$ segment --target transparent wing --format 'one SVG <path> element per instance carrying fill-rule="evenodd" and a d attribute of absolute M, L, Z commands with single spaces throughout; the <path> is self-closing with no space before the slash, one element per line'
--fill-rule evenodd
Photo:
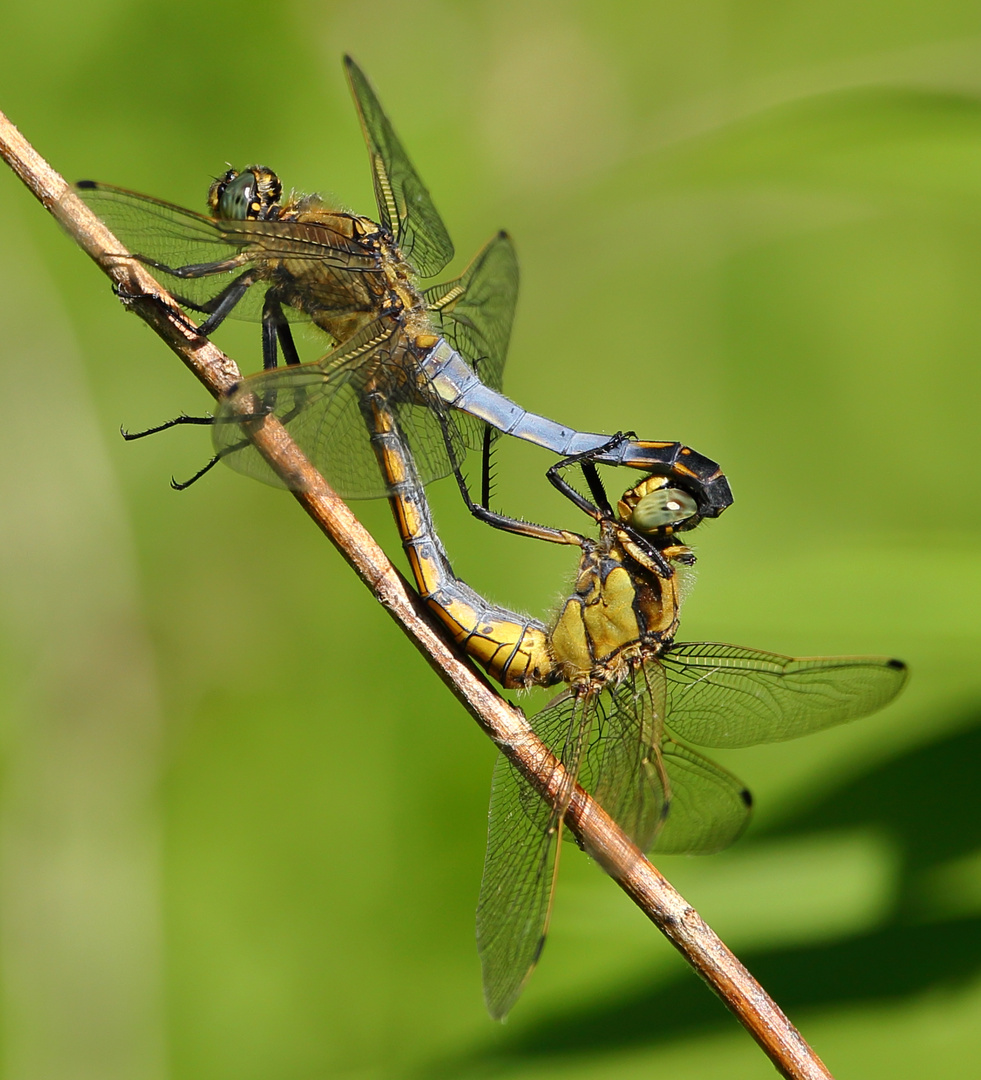
<path fill-rule="evenodd" d="M 664 735 L 663 725 L 667 683 L 661 663 L 652 659 L 630 672 L 619 684 L 610 684 L 596 699 L 596 715 L 580 774 L 580 781 L 642 850 L 664 853 L 708 854 L 725 848 L 741 834 L 748 820 L 751 799 L 743 784 L 725 769 Z"/>
<path fill-rule="evenodd" d="M 430 197 L 404 150 L 365 75 L 350 56 L 345 56 L 345 66 L 359 113 L 370 159 L 376 200 L 381 221 L 394 235 L 402 252 L 422 277 L 437 275 L 453 256 L 454 249 L 445 226 Z"/>
<path fill-rule="evenodd" d="M 723 644 L 707 643 L 681 643 L 670 648 L 661 659 L 668 681 L 667 724 L 675 733 L 696 744 L 713 747 L 741 747 L 795 738 L 870 714 L 890 702 L 903 688 L 909 672 L 901 661 L 882 657 L 843 657 L 795 658 Z"/>
<path fill-rule="evenodd" d="M 665 853 L 709 854 L 723 849 L 737 839 L 747 824 L 751 805 L 749 793 L 736 777 L 695 751 L 663 735 L 662 718 L 666 681 L 658 661 L 649 661 L 617 684 L 610 683 L 598 694 L 586 691 L 567 693 L 532 719 L 534 731 L 565 765 L 570 780 L 576 777 L 642 849 Z M 492 794 L 487 854 L 478 907 L 478 946 L 483 966 L 485 997 L 492 1016 L 503 1018 L 516 1001 L 544 946 L 553 895 L 562 818 L 569 796 L 550 807 L 502 756 L 496 768 Z"/>
<path fill-rule="evenodd" d="M 245 270 L 254 270 L 258 279 L 272 277 L 274 265 L 288 258 L 294 270 L 306 263 L 316 264 L 326 283 L 333 279 L 341 290 L 346 276 L 375 266 L 353 242 L 325 222 L 218 220 L 142 194 L 86 180 L 74 188 L 78 195 L 132 253 L 149 262 L 173 293 L 195 305 L 206 304 Z M 258 319 L 264 290 L 252 290 L 256 294 L 245 299 L 232 312 L 236 318 Z M 299 312 L 289 311 L 292 320 L 304 318 Z M 180 274 L 168 274 L 168 269 L 186 271 Z"/>
<path fill-rule="evenodd" d="M 369 424 L 361 410 L 367 389 L 383 391 L 407 440 L 423 483 L 448 475 L 465 454 L 465 433 L 477 423 L 460 427 L 455 414 L 449 415 L 437 395 L 413 380 L 397 324 L 384 319 L 376 321 L 350 341 L 315 363 L 277 369 L 245 378 L 218 406 L 212 432 L 216 453 L 233 469 L 276 486 L 283 484 L 243 434 L 242 412 L 252 407 L 277 417 L 307 456 L 343 498 L 381 498 L 388 492 L 370 442 Z"/>
<path fill-rule="evenodd" d="M 546 937 L 558 865 L 557 852 L 564 814 L 578 770 L 592 709 L 591 697 L 568 694 L 541 712 L 531 722 L 537 734 L 565 766 L 568 782 L 554 806 L 545 801 L 502 754 L 495 769 L 490 808 L 487 851 L 477 910 L 477 943 L 482 966 L 485 1001 L 493 1018 L 503 1019 L 517 1000 L 541 953 Z"/>
<path fill-rule="evenodd" d="M 690 748 L 669 738 L 663 738 L 660 747 L 661 761 L 669 792 L 668 810 L 662 827 L 648 850 L 662 854 L 712 854 L 729 846 L 740 836 L 748 823 L 751 807 L 751 796 L 740 780 L 723 768 Z"/>
<path fill-rule="evenodd" d="M 557 845 L 559 822 L 552 807 L 542 800 L 504 756 L 500 754 L 494 771 L 489 817 L 488 842 L 477 910 L 477 944 L 481 961 L 485 1001 L 489 1012 L 496 1020 L 505 1017 L 519 996 L 540 955 L 546 936 L 557 869 Z"/>
<path fill-rule="evenodd" d="M 641 849 L 647 850 L 662 827 L 669 808 L 669 798 L 659 756 L 663 732 L 665 685 L 663 670 L 655 660 L 633 670 L 618 684 L 610 683 L 596 698 L 596 720 L 592 726 L 579 781 Z"/>
<path fill-rule="evenodd" d="M 472 366 L 485 384 L 497 390 L 502 388 L 503 374 L 515 312 L 519 283 L 518 263 L 511 238 L 502 231 L 488 242 L 459 279 L 426 289 L 424 293 L 432 319 L 439 332 Z"/>

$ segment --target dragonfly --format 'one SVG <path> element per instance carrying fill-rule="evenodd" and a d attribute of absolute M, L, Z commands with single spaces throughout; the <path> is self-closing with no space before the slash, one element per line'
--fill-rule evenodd
<path fill-rule="evenodd" d="M 196 330 L 207 337 L 231 314 L 261 320 L 263 372 L 242 380 L 220 400 L 215 417 L 184 416 L 131 436 L 138 437 L 181 424 L 211 424 L 216 455 L 188 484 L 220 460 L 239 471 L 275 485 L 284 484 L 246 437 L 257 417 L 273 413 L 344 498 L 372 498 L 386 495 L 364 429 L 363 398 L 379 386 L 398 415 L 424 483 L 459 472 L 465 454 L 503 431 L 565 457 L 608 445 L 608 436 L 579 430 L 523 409 L 501 393 L 502 379 L 518 290 L 518 266 L 511 238 L 499 232 L 456 280 L 423 287 L 421 280 L 438 276 L 455 253 L 446 228 L 364 73 L 349 56 L 344 61 L 368 150 L 379 221 L 329 206 L 317 195 L 284 194 L 279 176 L 262 165 L 227 171 L 210 186 L 207 216 L 148 196 L 93 181 L 81 181 L 75 190 L 141 261 L 165 280 L 179 303 L 205 317 Z M 677 442 L 624 439 L 595 460 L 664 474 L 696 499 L 701 516 L 716 517 L 733 502 L 729 485 L 716 462 Z M 332 350 L 314 363 L 301 364 L 289 319 L 308 318 L 330 338 Z"/>
<path fill-rule="evenodd" d="M 397 415 L 379 394 L 372 399 L 376 454 L 389 483 L 393 512 L 419 593 L 453 640 L 505 687 L 566 685 L 563 692 L 529 721 L 534 732 L 564 768 L 557 798 L 547 802 L 502 753 L 494 770 L 487 849 L 477 913 L 477 936 L 487 1008 L 494 1018 L 503 1019 L 517 1000 L 544 947 L 555 888 L 565 816 L 576 782 L 584 787 L 644 853 L 711 854 L 737 840 L 748 822 L 752 801 L 745 784 L 693 747 L 740 748 L 796 738 L 871 714 L 895 699 L 909 675 L 904 662 L 884 656 L 792 657 L 729 644 L 677 642 L 685 570 L 695 557 L 679 535 L 698 522 L 696 502 L 662 476 L 649 476 L 625 492 L 614 511 L 590 455 L 553 464 L 548 479 L 598 524 L 597 537 L 510 520 L 513 531 L 581 549 L 572 590 L 550 626 L 489 603 L 455 575 L 438 535 Z M 562 471 L 573 464 L 581 466 L 592 498 L 585 497 L 565 479 Z M 654 551 L 679 571 L 663 576 Z"/>

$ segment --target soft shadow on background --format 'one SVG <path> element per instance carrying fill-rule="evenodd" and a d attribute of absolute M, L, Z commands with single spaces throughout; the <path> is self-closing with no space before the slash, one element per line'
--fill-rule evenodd
<path fill-rule="evenodd" d="M 0 52 L 0 106 L 57 168 L 197 207 L 224 164 L 268 163 L 289 183 L 373 214 L 366 156 L 339 62 L 351 50 L 370 76 L 458 245 L 454 271 L 500 226 L 515 236 L 524 279 L 505 388 L 525 405 L 582 427 L 683 440 L 724 464 L 737 504 L 698 535 L 699 573 L 681 635 L 799 654 L 863 652 L 903 656 L 914 671 L 904 698 L 880 716 L 801 742 L 718 755 L 754 789 L 757 819 L 735 849 L 710 859 L 665 859 L 662 867 L 782 1004 L 836 1074 L 869 1077 L 959 1076 L 981 1050 L 981 670 L 978 449 L 981 330 L 981 15 L 969 4 L 619 4 L 611 14 L 580 3 L 287 3 L 263 19 L 230 4 L 144 8 L 97 1 L 81 10 L 59 2 L 8 12 Z M 0 1067 L 5 1078 L 306 1080 L 311 1077 L 762 1077 L 772 1069 L 742 1030 L 608 881 L 573 850 L 565 854 L 552 936 L 542 962 L 506 1027 L 491 1024 L 482 1009 L 473 931 L 493 751 L 286 496 L 220 469 L 182 496 L 167 489 L 210 453 L 200 430 L 124 445 L 116 433 L 209 407 L 198 388 L 11 176 L 3 172 L 0 281 L 6 404 L 0 438 Z M 478 528 L 445 483 L 432 492 L 443 537 L 462 575 L 495 599 L 539 614 L 550 609 L 573 571 L 568 553 Z M 513 513 L 575 527 L 575 515 L 542 481 L 548 458 L 522 446 L 500 448 L 498 498 Z M 249 370 L 260 366 L 257 326 L 225 325 L 216 340 Z M 387 507 L 361 503 L 366 524 L 395 551 Z M 299 345 L 308 359 L 321 351 L 312 332 Z"/>
<path fill-rule="evenodd" d="M 963 992 L 981 973 L 981 919 L 962 899 L 966 889 L 981 897 L 981 799 L 973 782 L 981 752 L 981 709 L 963 718 L 971 726 L 922 750 L 906 754 L 832 789 L 809 805 L 805 814 L 788 816 L 780 825 L 757 834 L 757 841 L 803 839 L 817 827 L 826 830 L 869 829 L 890 840 L 899 856 L 894 895 L 882 917 L 864 931 L 809 945 L 744 950 L 741 958 L 788 1012 L 906 1002 L 932 991 Z M 488 1065 L 502 1075 L 542 1063 L 601 1056 L 616 1050 L 679 1043 L 725 1029 L 732 1020 L 691 973 L 681 970 L 672 978 L 628 983 L 619 994 L 584 1000 L 547 1016 L 515 1036 L 489 1040 L 474 1052 L 421 1071 L 421 1077 L 486 1075 Z M 936 872 L 953 863 L 962 888 L 951 890 L 951 875 Z"/>

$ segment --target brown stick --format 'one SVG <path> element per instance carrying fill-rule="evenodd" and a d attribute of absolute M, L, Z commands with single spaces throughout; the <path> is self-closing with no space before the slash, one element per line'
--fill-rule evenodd
<path fill-rule="evenodd" d="M 459 656 L 446 644 L 421 602 L 369 534 L 308 461 L 274 417 L 267 417 L 250 435 L 262 455 L 289 484 L 304 488 L 292 493 L 476 721 L 545 798 L 563 789 L 563 767 L 536 738 L 522 712 L 504 701 L 465 657 Z M 791 1080 L 830 1080 L 831 1074 L 770 997 L 686 901 L 648 861 L 604 811 L 578 786 L 567 813 L 567 823 L 583 844 L 719 996 L 753 1036 L 781 1074 Z M 241 377 L 236 365 L 210 342 L 196 334 L 168 293 L 135 261 L 119 256 L 125 250 L 0 112 L 0 155 L 113 281 L 125 302 L 158 333 L 216 399 Z"/>

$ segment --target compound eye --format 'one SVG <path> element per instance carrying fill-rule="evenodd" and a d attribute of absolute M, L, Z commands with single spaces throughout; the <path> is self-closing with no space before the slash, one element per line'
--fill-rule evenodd
<path fill-rule="evenodd" d="M 257 180 L 252 171 L 246 171 L 229 179 L 220 191 L 217 204 L 218 217 L 230 220 L 247 220 L 256 216 L 256 202 Z"/>
<path fill-rule="evenodd" d="M 645 494 L 637 503 L 627 523 L 641 533 L 654 533 L 666 527 L 678 525 L 697 514 L 697 504 L 691 496 L 682 490 L 674 488 L 662 488 Z"/>

